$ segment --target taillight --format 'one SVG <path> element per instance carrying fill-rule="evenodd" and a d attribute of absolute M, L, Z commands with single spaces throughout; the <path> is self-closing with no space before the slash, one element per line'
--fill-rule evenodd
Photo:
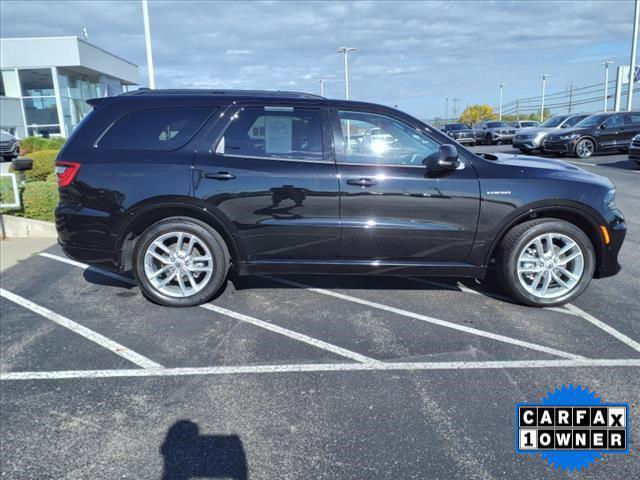
<path fill-rule="evenodd" d="M 80 167 L 80 164 L 75 162 L 56 162 L 55 173 L 57 174 L 58 182 L 58 187 L 66 187 L 72 182 Z"/>

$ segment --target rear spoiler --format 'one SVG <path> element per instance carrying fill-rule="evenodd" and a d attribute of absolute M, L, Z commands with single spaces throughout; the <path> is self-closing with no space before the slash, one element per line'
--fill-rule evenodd
<path fill-rule="evenodd" d="M 86 103 L 95 108 L 97 108 L 99 105 L 110 97 L 103 97 L 99 98 L 94 98 L 86 100 Z"/>

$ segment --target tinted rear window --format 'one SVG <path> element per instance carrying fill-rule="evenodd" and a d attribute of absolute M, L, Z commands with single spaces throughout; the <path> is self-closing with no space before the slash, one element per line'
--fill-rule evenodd
<path fill-rule="evenodd" d="M 210 107 L 191 107 L 189 108 L 158 108 L 135 111 L 120 117 L 104 134 L 97 144 L 101 148 L 143 150 L 170 150 L 180 147 L 192 137 L 212 112 Z"/>

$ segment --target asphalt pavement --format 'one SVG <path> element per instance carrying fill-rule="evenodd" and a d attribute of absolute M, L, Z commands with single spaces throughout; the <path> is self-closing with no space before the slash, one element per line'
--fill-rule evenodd
<path fill-rule="evenodd" d="M 0 477 L 8 479 L 59 478 L 156 479 L 160 478 L 309 479 L 444 479 L 639 478 L 640 468 L 637 446 L 640 441 L 640 248 L 640 171 L 623 155 L 568 160 L 611 179 L 618 187 L 617 202 L 627 219 L 628 235 L 621 253 L 622 272 L 615 277 L 593 281 L 587 291 L 571 305 L 554 309 L 533 309 L 513 303 L 492 285 L 448 279 L 333 277 L 232 277 L 221 295 L 205 307 L 172 310 L 145 301 L 132 279 L 69 261 L 56 246 L 3 272 L 0 314 Z M 565 384 L 585 384 L 607 402 L 630 402 L 630 455 L 606 455 L 585 472 L 557 473 L 538 456 L 515 454 L 515 404 L 539 399 L 554 387 Z M 474 147 L 476 151 L 512 151 L 511 146 Z"/>

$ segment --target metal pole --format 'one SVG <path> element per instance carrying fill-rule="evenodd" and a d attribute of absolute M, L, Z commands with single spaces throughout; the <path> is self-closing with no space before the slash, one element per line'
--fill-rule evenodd
<path fill-rule="evenodd" d="M 324 83 L 325 79 L 318 79 L 317 81 L 319 82 L 320 86 L 320 95 L 324 97 Z"/>
<path fill-rule="evenodd" d="M 516 110 L 517 120 L 519 121 L 520 110 L 519 109 L 519 100 L 520 99 L 516 100 Z"/>
<path fill-rule="evenodd" d="M 453 105 L 453 120 L 455 121 L 457 117 L 457 103 L 461 100 L 458 98 L 454 98 L 452 99 Z"/>
<path fill-rule="evenodd" d="M 604 94 L 604 107 L 603 111 L 607 113 L 608 103 L 608 74 L 609 64 L 613 64 L 613 61 L 606 61 L 601 64 L 605 66 Z"/>
<path fill-rule="evenodd" d="M 544 74 L 542 76 L 542 93 L 541 104 L 540 121 L 543 122 L 544 120 L 544 104 L 545 96 L 546 78 L 550 75 Z"/>
<path fill-rule="evenodd" d="M 573 83 L 573 81 L 570 82 L 569 91 L 569 98 L 568 113 L 571 113 L 572 109 L 572 97 L 574 88 Z"/>
<path fill-rule="evenodd" d="M 345 88 L 345 99 L 348 100 L 349 98 L 349 85 L 348 62 L 348 53 L 356 50 L 356 48 L 350 47 L 340 47 L 337 51 L 344 54 L 344 66 Z"/>
<path fill-rule="evenodd" d="M 447 96 L 445 99 L 445 123 L 448 119 L 448 107 L 449 99 Z"/>
<path fill-rule="evenodd" d="M 503 89 L 504 83 L 500 83 L 499 85 L 500 89 L 500 94 L 499 113 L 499 119 L 501 122 L 502 118 L 502 113 L 503 95 Z"/>
<path fill-rule="evenodd" d="M 149 84 L 149 88 L 155 89 L 155 79 L 153 61 L 151 39 L 149 22 L 148 5 L 148 0 L 142 0 L 143 17 L 145 36 L 146 49 L 147 63 Z"/>
<path fill-rule="evenodd" d="M 635 10 L 633 32 L 631 55 L 630 66 L 630 74 L 628 91 L 627 106 L 627 111 L 632 111 L 633 88 L 636 64 L 636 56 L 638 35 L 638 31 L 640 20 L 640 0 L 636 0 L 635 5 Z"/>

